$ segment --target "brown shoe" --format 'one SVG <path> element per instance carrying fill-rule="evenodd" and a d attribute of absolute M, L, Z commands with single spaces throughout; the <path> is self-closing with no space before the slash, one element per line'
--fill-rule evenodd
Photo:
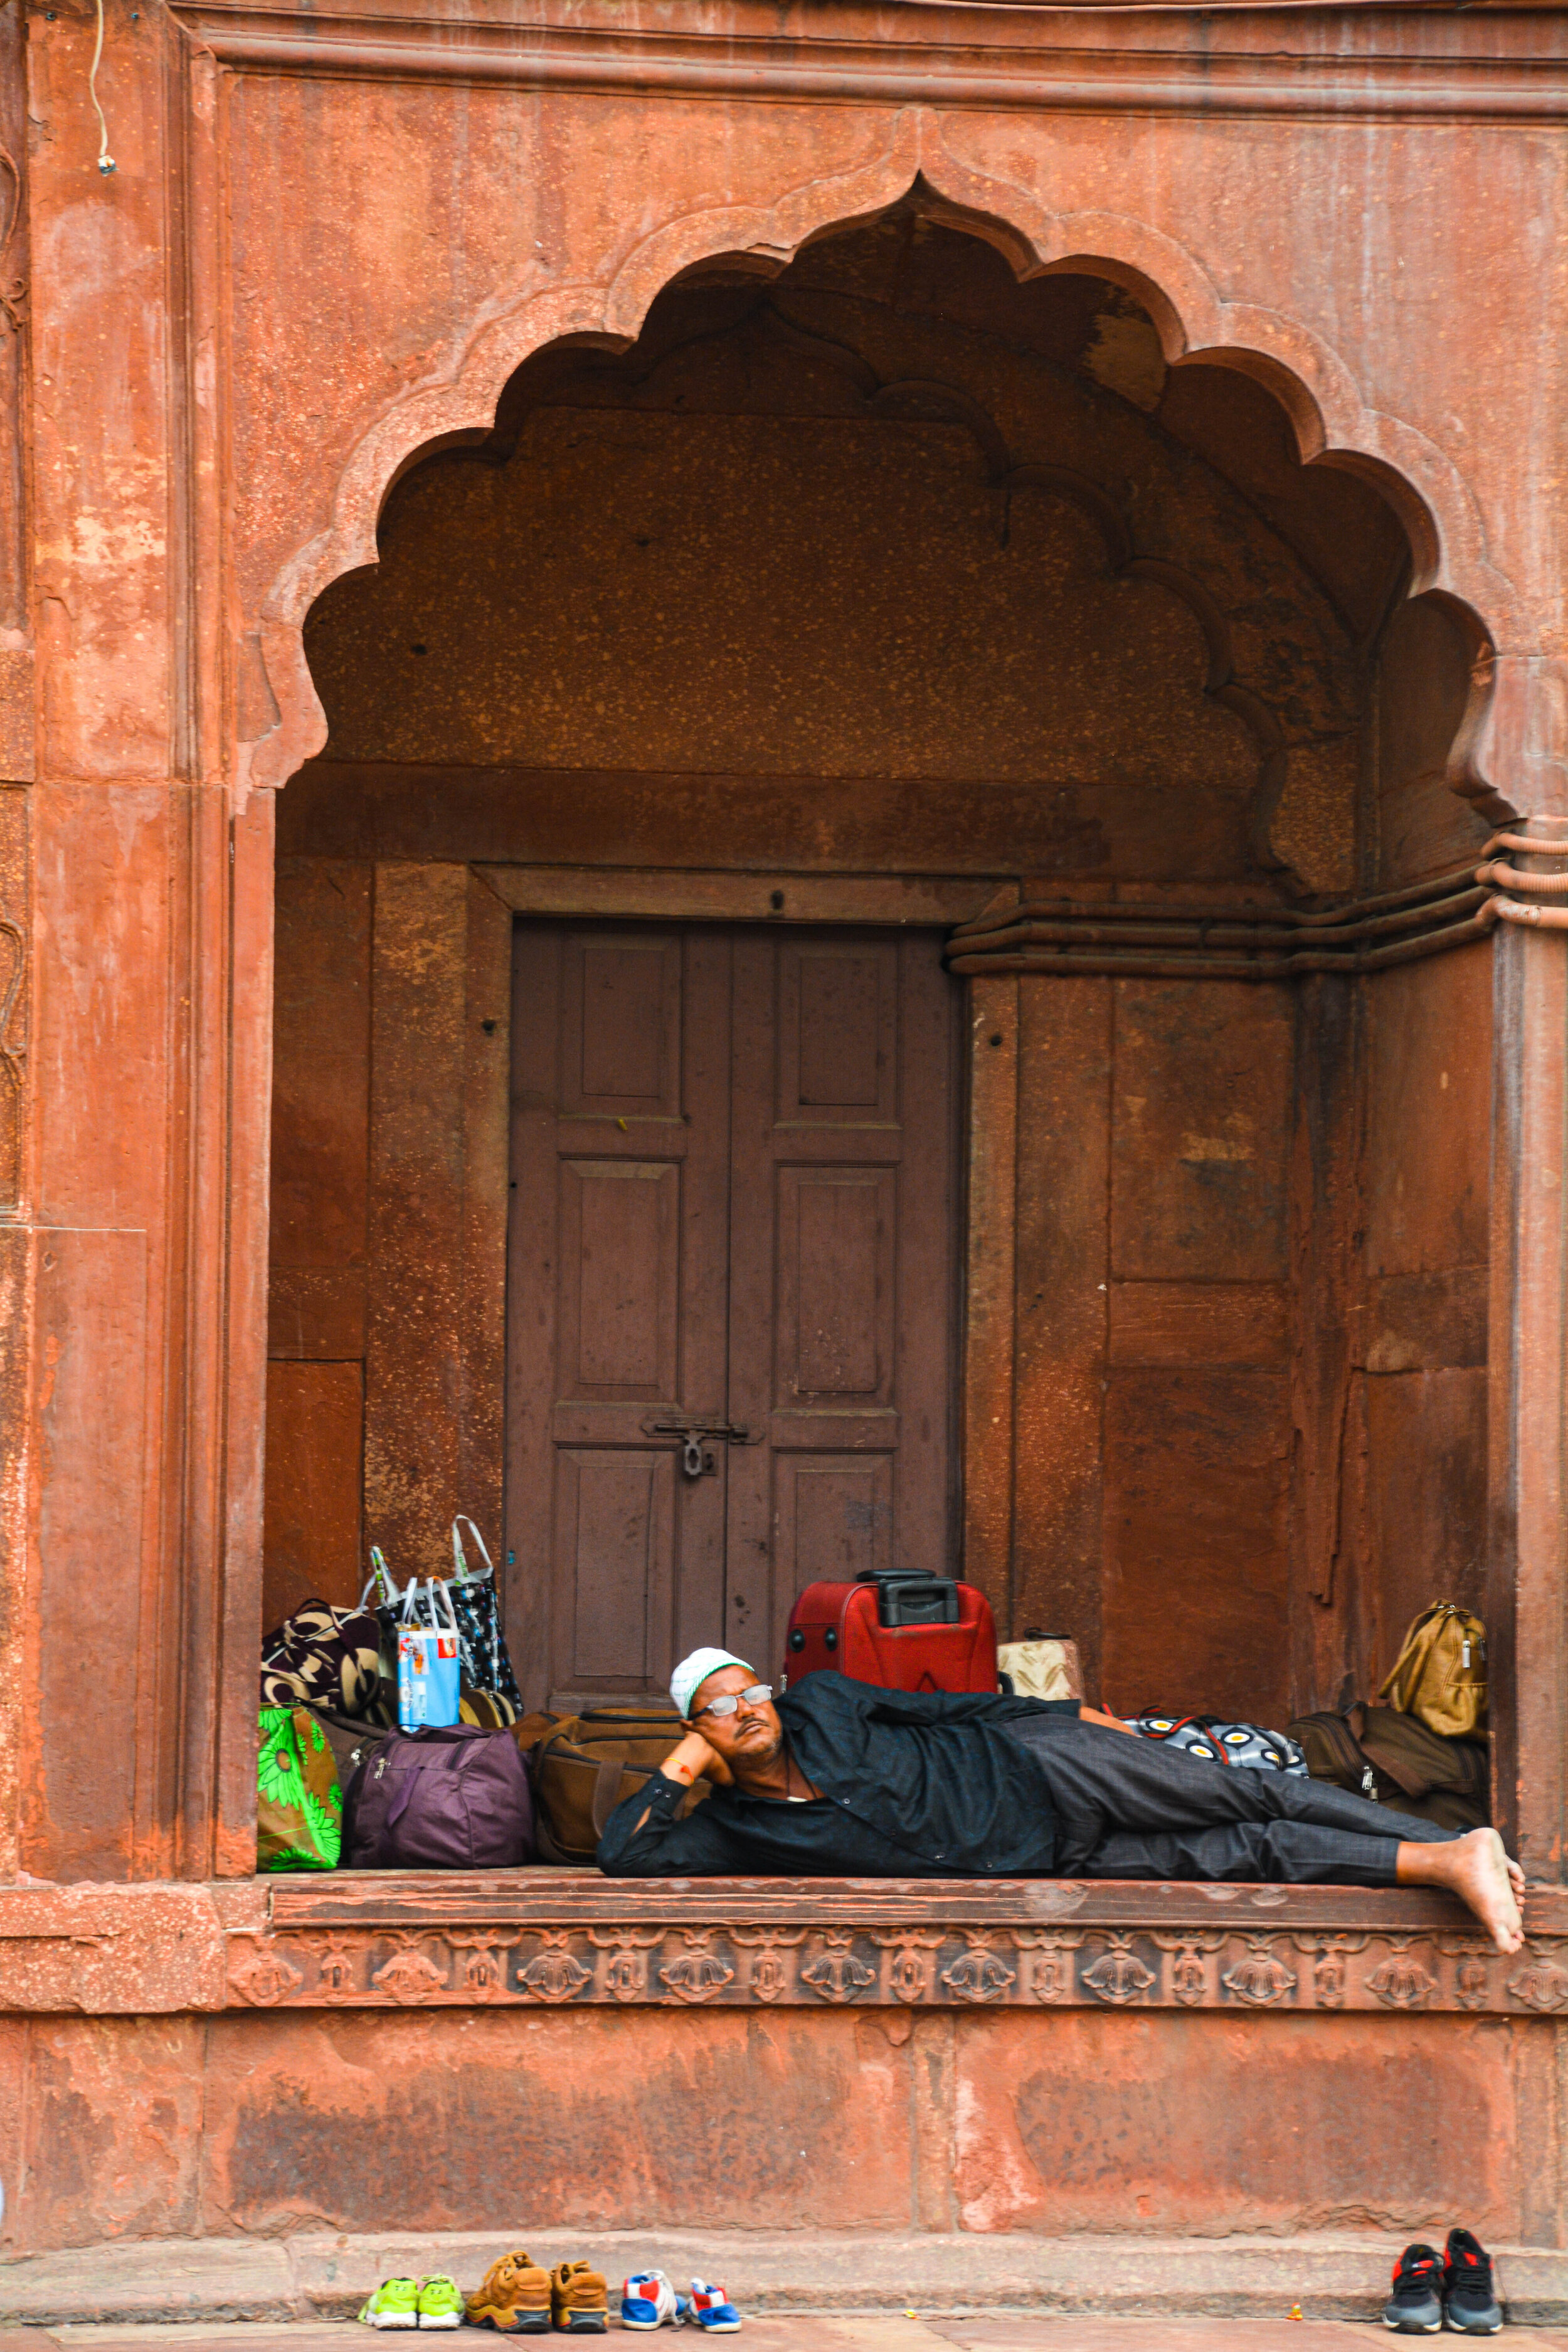
<path fill-rule="evenodd" d="M 551 2329 L 552 2278 L 526 2252 L 517 2251 L 492 2263 L 478 2293 L 465 2300 L 468 2324 L 489 2326 L 505 2333 L 544 2333 Z"/>
<path fill-rule="evenodd" d="M 608 2309 L 606 2279 L 594 2271 L 585 2260 L 561 2263 L 550 2275 L 549 2285 L 552 2328 L 571 2332 L 606 2332 Z"/>

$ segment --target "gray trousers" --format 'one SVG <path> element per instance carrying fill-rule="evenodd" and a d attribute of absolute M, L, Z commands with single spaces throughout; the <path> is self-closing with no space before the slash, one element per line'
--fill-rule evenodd
<path fill-rule="evenodd" d="M 1395 1811 L 1328 1783 L 1271 1770 L 1211 1763 L 1159 1742 L 1059 1717 L 1009 1724 L 1005 1729 L 1031 1752 L 1047 1780 L 1058 1820 L 1057 1870 L 1062 1876 L 1139 1880 L 1254 1881 L 1382 1886 L 1394 1884 L 1397 1843 L 1446 1842 L 1463 1834 Z"/>

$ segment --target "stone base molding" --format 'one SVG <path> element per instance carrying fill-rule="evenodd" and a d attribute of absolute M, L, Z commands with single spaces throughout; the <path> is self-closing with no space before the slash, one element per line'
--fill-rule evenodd
<path fill-rule="evenodd" d="M 478 1875 L 346 1874 L 180 1886 L 0 1886 L 0 2011 L 115 2014 L 217 2010 L 524 2006 L 1212 2009 L 1230 2011 L 1391 2011 L 1554 2018 L 1568 2011 L 1568 1890 L 1538 1889 L 1526 1899 L 1527 1950 L 1500 1957 L 1455 1903 L 1426 1892 L 1259 1886 L 1113 1885 L 1068 1881 L 608 1881 L 595 1872 L 530 1870 Z"/>
<path fill-rule="evenodd" d="M 922 2316 L 986 2310 L 1179 2317 L 1279 2318 L 1295 2304 L 1308 2318 L 1375 2319 L 1403 2240 L 1376 2231 L 1205 2239 L 1152 2236 L 1042 2238 L 1016 2233 L 789 2234 L 658 2231 L 658 2257 L 673 2276 L 717 2276 L 746 2312 L 918 2311 Z M 540 2247 L 542 2260 L 569 2233 L 535 2227 L 525 2214 L 516 2233 L 298 2234 L 280 2241 L 216 2239 L 92 2245 L 0 2263 L 0 2326 L 349 2318 L 379 2277 L 442 2272 L 474 2284 L 492 2261 L 519 2243 Z M 1510 2323 L 1561 2326 L 1568 2315 L 1568 2254 L 1517 2244 L 1493 2248 L 1500 2287 Z M 570 2232 L 570 2246 L 616 2282 L 649 2258 L 647 2232 Z"/>

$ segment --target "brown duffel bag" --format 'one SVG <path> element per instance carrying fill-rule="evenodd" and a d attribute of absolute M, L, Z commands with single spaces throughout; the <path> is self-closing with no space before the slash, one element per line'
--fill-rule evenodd
<path fill-rule="evenodd" d="M 686 1727 L 675 1711 L 644 1706 L 601 1706 L 542 1726 L 536 1716 L 515 1727 L 529 1759 L 534 1794 L 536 1846 L 539 1859 L 559 1864 L 593 1864 L 602 1831 L 619 1801 L 642 1787 L 678 1744 Z M 699 1781 L 681 1806 L 683 1815 L 710 1793 L 709 1783 Z"/>
<path fill-rule="evenodd" d="M 1369 1798 L 1373 1801 L 1440 1826 L 1462 1831 L 1486 1825 L 1489 1820 L 1489 1749 L 1485 1739 L 1439 1736 L 1413 1717 L 1391 1708 L 1358 1703 L 1345 1715 L 1321 1710 L 1290 1724 L 1288 1734 L 1303 1748 L 1310 1775 Z"/>

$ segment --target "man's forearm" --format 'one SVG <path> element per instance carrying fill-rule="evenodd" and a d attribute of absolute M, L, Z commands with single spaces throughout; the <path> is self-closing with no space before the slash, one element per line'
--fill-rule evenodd
<path fill-rule="evenodd" d="M 676 1817 L 689 1785 L 670 1778 L 661 1766 L 644 1789 L 634 1792 L 611 1814 L 597 1849 L 598 1866 L 611 1876 L 651 1876 L 713 1874 L 727 1867 L 725 1841 L 705 1818 L 710 1809 L 705 1803 L 683 1819 Z"/>
<path fill-rule="evenodd" d="M 689 1732 L 658 1769 L 664 1777 L 685 1787 L 689 1787 L 712 1758 L 712 1752 L 699 1733 Z M 640 1834 L 647 1821 L 651 1808 L 646 1809 L 634 1826 L 632 1835 Z"/>
<path fill-rule="evenodd" d="M 694 1730 L 689 1731 L 659 1768 L 666 1777 L 689 1786 L 716 1762 L 714 1752 L 701 1735 Z"/>

